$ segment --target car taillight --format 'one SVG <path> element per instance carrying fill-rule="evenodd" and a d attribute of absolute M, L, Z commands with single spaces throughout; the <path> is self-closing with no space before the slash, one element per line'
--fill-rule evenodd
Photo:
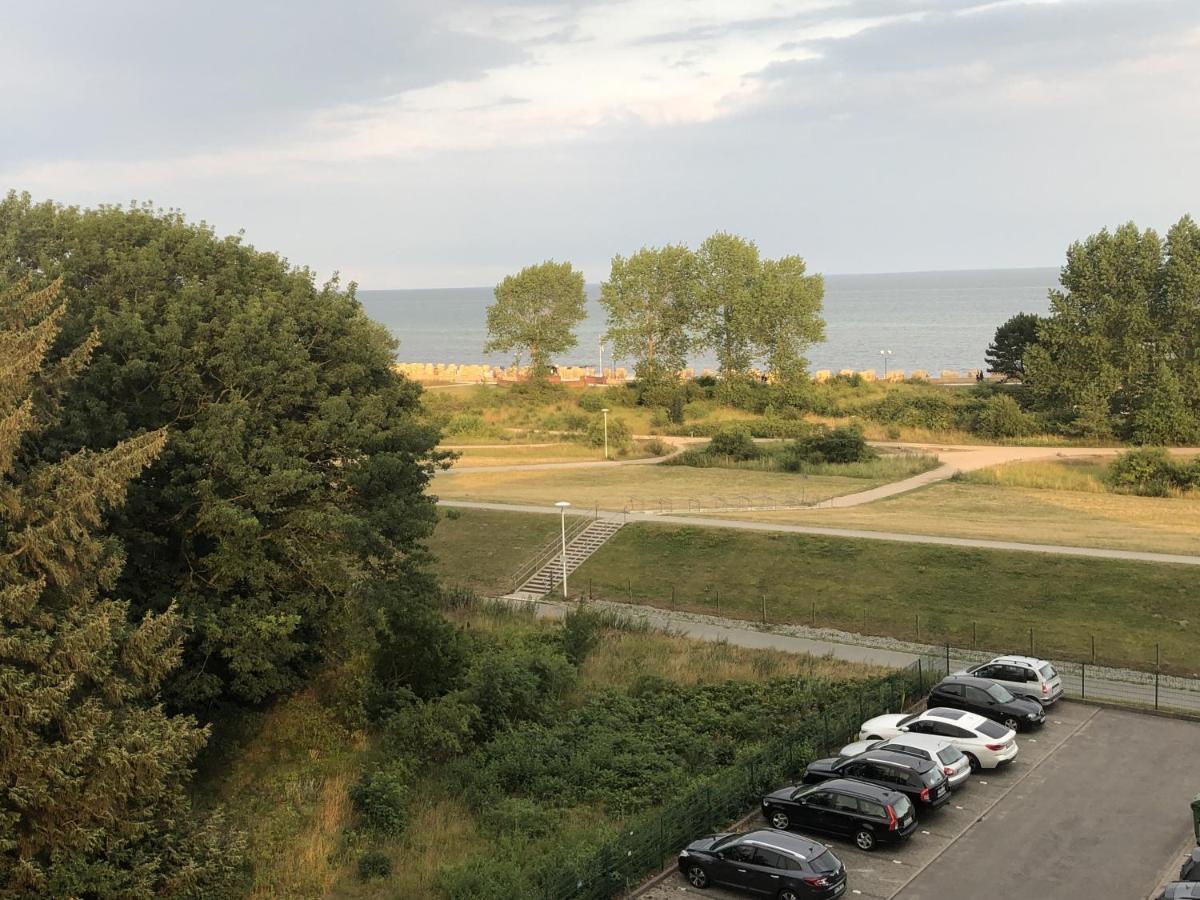
<path fill-rule="evenodd" d="M 1047 695 L 1049 692 L 1049 686 L 1046 682 L 1041 685 L 1042 694 Z"/>
<path fill-rule="evenodd" d="M 898 822 L 893 807 L 889 804 L 886 809 L 889 820 L 889 831 L 895 831 L 898 827 Z"/>
<path fill-rule="evenodd" d="M 943 767 L 943 774 L 947 776 L 953 775 L 953 769 L 949 767 Z"/>
<path fill-rule="evenodd" d="M 985 744 L 986 748 L 991 751 L 996 752 L 1003 750 L 1006 746 L 1006 744 L 998 744 Z"/>
<path fill-rule="evenodd" d="M 930 790 L 927 786 L 920 791 L 919 799 L 923 802 L 928 802 L 930 794 Z"/>
<path fill-rule="evenodd" d="M 829 882 L 827 877 L 822 876 L 818 877 L 802 877 L 802 881 L 809 886 L 820 887 L 827 886 Z"/>

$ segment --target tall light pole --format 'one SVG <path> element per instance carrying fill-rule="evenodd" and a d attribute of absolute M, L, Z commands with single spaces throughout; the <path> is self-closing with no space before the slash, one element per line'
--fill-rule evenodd
<path fill-rule="evenodd" d="M 607 462 L 609 458 L 608 445 L 608 432 L 607 421 L 609 409 L 604 407 L 602 411 L 604 419 L 604 458 Z"/>
<path fill-rule="evenodd" d="M 571 504 L 567 501 L 559 501 L 554 504 L 560 509 L 561 517 L 561 557 L 562 593 L 565 600 L 568 594 L 567 585 L 567 572 L 566 551 L 565 528 L 565 511 Z"/>
<path fill-rule="evenodd" d="M 880 349 L 880 353 L 883 360 L 883 372 L 885 379 L 888 372 L 888 359 L 893 352 L 891 349 Z"/>

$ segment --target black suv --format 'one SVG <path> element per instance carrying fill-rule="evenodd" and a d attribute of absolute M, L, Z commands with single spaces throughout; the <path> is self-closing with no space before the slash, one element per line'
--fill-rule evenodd
<path fill-rule="evenodd" d="M 988 679 L 961 675 L 950 675 L 932 688 L 926 708 L 947 707 L 976 713 L 997 722 L 1014 731 L 1040 727 L 1045 721 L 1045 711 L 1041 703 L 1031 699 L 1017 697 L 1002 685 Z"/>
<path fill-rule="evenodd" d="M 703 888 L 715 884 L 733 887 L 783 900 L 799 900 L 804 897 L 825 900 L 841 896 L 847 887 L 845 866 L 824 845 L 799 836 L 780 831 L 764 829 L 743 834 L 725 833 L 699 839 L 686 847 L 677 857 L 680 871 L 694 887 Z"/>
<path fill-rule="evenodd" d="M 838 779 L 817 785 L 785 787 L 764 797 L 762 801 L 762 813 L 776 829 L 796 827 L 853 838 L 859 849 L 871 850 L 879 843 L 895 843 L 907 839 L 917 827 L 913 806 L 905 794 L 869 783 L 847 779 Z"/>
<path fill-rule="evenodd" d="M 813 762 L 807 767 L 803 780 L 807 784 L 817 784 L 831 779 L 850 778 L 904 793 L 912 801 L 930 808 L 940 807 L 950 800 L 950 790 L 941 767 L 928 760 L 888 749 L 872 749 L 856 756 L 821 759 Z"/>

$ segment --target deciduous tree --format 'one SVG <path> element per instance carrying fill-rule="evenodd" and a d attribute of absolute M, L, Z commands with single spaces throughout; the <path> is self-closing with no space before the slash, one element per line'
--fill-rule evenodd
<path fill-rule="evenodd" d="M 696 253 L 698 320 L 702 344 L 715 352 L 721 373 L 727 379 L 744 375 L 753 361 L 759 325 L 755 318 L 755 284 L 760 275 L 759 251 L 754 243 L 738 236 L 719 231 L 706 239 Z"/>
<path fill-rule="evenodd" d="M 660 248 L 644 248 L 627 258 L 619 255 L 613 258 L 609 280 L 602 285 L 601 302 L 607 312 L 608 326 L 606 338 L 612 342 L 615 357 L 634 359 L 637 377 L 650 381 L 672 380 L 686 364 L 691 342 L 689 331 L 695 316 L 695 256 L 683 245 L 668 245 Z"/>
<path fill-rule="evenodd" d="M 584 276 L 567 262 L 559 263 L 548 261 L 537 265 L 528 266 L 515 275 L 508 276 L 494 289 L 495 302 L 487 309 L 488 339 L 484 352 L 501 352 L 524 351 L 529 354 L 533 378 L 544 378 L 548 371 L 551 356 L 573 348 L 577 342 L 574 330 L 585 316 Z"/>
<path fill-rule="evenodd" d="M 774 260 L 763 260 L 753 283 L 752 295 L 753 327 L 751 333 L 755 356 L 763 360 L 769 372 L 783 383 L 805 378 L 808 361 L 804 354 L 809 346 L 824 339 L 824 322 L 821 315 L 824 284 L 821 275 L 807 275 L 804 259 L 793 255 Z"/>

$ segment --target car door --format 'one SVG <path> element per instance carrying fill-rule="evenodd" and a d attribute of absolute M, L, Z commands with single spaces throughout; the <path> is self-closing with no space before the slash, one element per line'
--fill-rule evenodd
<path fill-rule="evenodd" d="M 856 829 L 860 814 L 858 797 L 838 792 L 832 795 L 832 808 L 829 814 L 827 831 L 841 836 L 853 834 Z"/>
<path fill-rule="evenodd" d="M 782 855 L 774 851 L 760 847 L 755 847 L 754 857 L 748 868 L 748 874 L 753 880 L 753 885 L 748 888 L 758 893 L 774 896 L 779 893 L 783 873 L 787 869 L 787 865 Z"/>
<path fill-rule="evenodd" d="M 805 803 L 801 805 L 803 824 L 816 830 L 839 832 L 834 811 L 834 795 L 828 791 L 817 791 L 805 797 Z"/>
<path fill-rule="evenodd" d="M 714 871 L 710 872 L 710 877 L 716 882 L 741 888 L 753 889 L 749 884 L 755 877 L 751 870 L 755 854 L 755 848 L 746 844 L 736 844 L 720 852 L 718 865 L 713 867 Z"/>
<path fill-rule="evenodd" d="M 949 682 L 939 685 L 937 695 L 937 703 L 936 705 L 959 709 L 964 708 L 964 686 L 961 684 Z"/>
<path fill-rule="evenodd" d="M 983 690 L 974 686 L 966 685 L 964 689 L 964 708 L 990 718 L 996 716 L 995 704 L 992 698 Z"/>

